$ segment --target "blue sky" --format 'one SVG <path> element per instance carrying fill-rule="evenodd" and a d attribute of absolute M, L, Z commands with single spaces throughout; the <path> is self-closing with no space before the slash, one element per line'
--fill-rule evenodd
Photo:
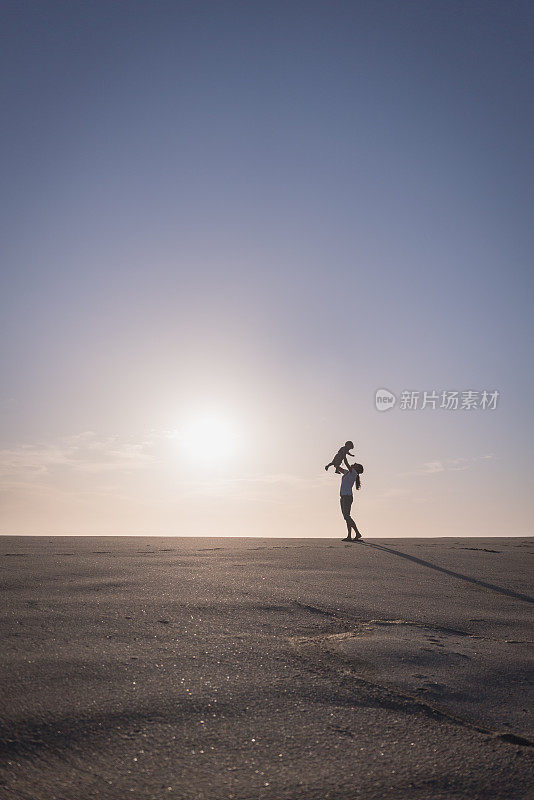
<path fill-rule="evenodd" d="M 532 9 L 529 3 L 383 2 L 181 2 L 7 3 L 3 13 L 3 140 L 2 375 L 0 446 L 4 533 L 200 533 L 329 536 L 338 532 L 337 480 L 322 468 L 346 437 L 354 440 L 367 477 L 357 501 L 369 535 L 527 534 L 531 517 L 532 279 Z M 496 411 L 375 411 L 373 394 L 378 387 L 401 390 L 499 390 Z M 235 433 L 235 453 L 224 458 L 215 444 L 202 461 L 190 458 L 173 432 L 213 415 Z"/>

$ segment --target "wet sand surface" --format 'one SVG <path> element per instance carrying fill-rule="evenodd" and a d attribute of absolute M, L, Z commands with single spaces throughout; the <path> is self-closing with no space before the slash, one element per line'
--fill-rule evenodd
<path fill-rule="evenodd" d="M 511 800 L 533 797 L 532 631 L 534 539 L 373 539 L 349 545 L 338 540 L 42 537 L 4 537 L 0 539 L 1 610 L 0 797 L 26 800 L 100 798 L 215 798 L 354 799 L 501 798 Z"/>

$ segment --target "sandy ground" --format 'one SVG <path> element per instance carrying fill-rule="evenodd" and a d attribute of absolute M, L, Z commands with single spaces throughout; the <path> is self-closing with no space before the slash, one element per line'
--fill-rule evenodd
<path fill-rule="evenodd" d="M 104 798 L 227 798 L 342 799 L 533 798 L 534 725 L 532 715 L 533 539 L 377 539 L 349 545 L 336 540 L 129 538 L 44 538 L 0 537 L 1 584 L 0 797 L 30 800 Z"/>

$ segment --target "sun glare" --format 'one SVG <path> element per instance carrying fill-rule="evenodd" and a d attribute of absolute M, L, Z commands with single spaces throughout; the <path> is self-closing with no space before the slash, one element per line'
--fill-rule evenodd
<path fill-rule="evenodd" d="M 173 433 L 174 437 L 179 441 L 181 449 L 190 458 L 195 459 L 224 460 L 229 458 L 237 452 L 238 435 L 235 427 L 231 420 L 217 414 L 207 414 L 193 418 Z"/>

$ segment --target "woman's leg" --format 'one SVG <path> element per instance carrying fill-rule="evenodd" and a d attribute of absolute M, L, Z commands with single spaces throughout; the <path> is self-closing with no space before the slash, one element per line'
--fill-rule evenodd
<path fill-rule="evenodd" d="M 350 516 L 350 511 L 352 503 L 352 497 L 344 495 L 340 497 L 340 503 L 343 516 L 347 526 L 347 538 L 351 538 L 352 523 L 354 524 Z"/>
<path fill-rule="evenodd" d="M 342 496 L 341 501 L 342 512 L 346 522 L 348 531 L 348 537 L 351 538 L 351 531 L 354 530 L 356 539 L 357 537 L 358 539 L 361 535 L 354 520 L 353 519 L 350 514 L 351 509 L 353 501 L 353 496 Z"/>

